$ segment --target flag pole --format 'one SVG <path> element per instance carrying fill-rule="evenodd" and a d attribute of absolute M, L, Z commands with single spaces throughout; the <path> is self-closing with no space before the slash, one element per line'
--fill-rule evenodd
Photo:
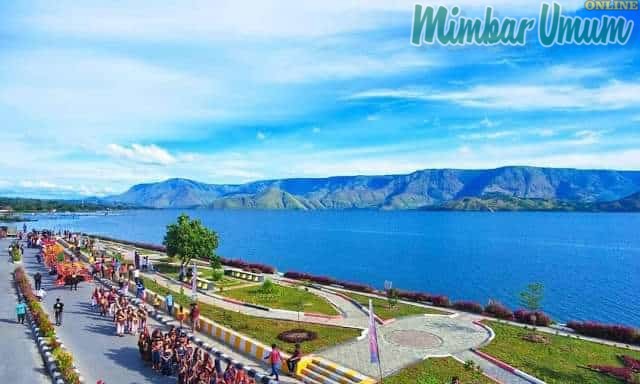
<path fill-rule="evenodd" d="M 374 311 L 373 310 L 372 299 L 369 299 L 369 313 L 370 317 L 369 322 L 369 330 L 370 346 L 371 358 L 372 362 L 377 362 L 380 380 L 380 384 L 383 384 L 383 372 L 381 363 L 381 359 L 377 334 L 375 319 Z"/>

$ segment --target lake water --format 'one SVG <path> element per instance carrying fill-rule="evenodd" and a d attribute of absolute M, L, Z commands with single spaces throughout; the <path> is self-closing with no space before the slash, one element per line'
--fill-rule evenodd
<path fill-rule="evenodd" d="M 242 211 L 186 210 L 189 215 L 200 219 L 219 233 L 221 241 L 218 253 L 227 257 L 272 264 L 282 271 L 294 270 L 327 275 L 382 287 L 385 280 L 390 280 L 398 288 L 448 295 L 452 300 L 465 299 L 486 303 L 492 297 L 512 307 L 517 307 L 518 293 L 531 281 L 541 281 L 546 286 L 544 309 L 558 320 L 586 319 L 640 326 L 640 214 L 409 212 L 349 211 Z M 161 243 L 167 225 L 184 210 L 137 210 L 108 215 L 83 215 L 72 217 L 44 217 L 27 225 L 39 228 L 70 229 L 139 241 Z"/>

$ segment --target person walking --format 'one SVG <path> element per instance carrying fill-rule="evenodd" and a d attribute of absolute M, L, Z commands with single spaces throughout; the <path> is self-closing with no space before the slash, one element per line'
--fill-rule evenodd
<path fill-rule="evenodd" d="M 54 311 L 55 319 L 56 326 L 60 326 L 62 325 L 63 311 L 64 304 L 60 301 L 60 298 L 56 298 L 56 302 L 53 307 Z"/>
<path fill-rule="evenodd" d="M 71 276 L 71 290 L 75 290 L 76 292 L 78 289 L 78 283 L 80 279 L 76 272 L 74 271 Z"/>
<path fill-rule="evenodd" d="M 41 276 L 40 272 L 36 272 L 34 275 L 35 290 L 37 291 L 38 290 L 41 288 L 42 274 Z"/>
<path fill-rule="evenodd" d="M 19 324 L 24 324 L 25 317 L 26 315 L 27 305 L 25 304 L 23 299 L 20 299 L 19 303 L 16 306 L 16 312 Z"/>
<path fill-rule="evenodd" d="M 270 353 L 265 357 L 265 360 L 269 360 L 271 368 L 271 372 L 269 376 L 274 376 L 275 380 L 279 382 L 279 372 L 282 360 L 281 354 L 276 344 L 272 344 L 272 349 Z"/>

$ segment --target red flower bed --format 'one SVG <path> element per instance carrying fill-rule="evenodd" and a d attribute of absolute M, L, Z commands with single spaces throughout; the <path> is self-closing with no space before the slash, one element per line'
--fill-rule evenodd
<path fill-rule="evenodd" d="M 589 322 L 571 321 L 567 323 L 567 327 L 582 335 L 601 338 L 630 344 L 635 343 L 640 345 L 640 331 L 631 327 L 621 325 L 603 324 L 595 322 Z"/>
<path fill-rule="evenodd" d="M 437 295 L 439 296 L 435 296 L 431 297 L 431 301 L 433 305 L 441 307 L 450 307 L 451 305 L 450 299 L 446 296 L 442 295 Z"/>
<path fill-rule="evenodd" d="M 497 318 L 505 320 L 513 320 L 514 316 L 512 311 L 507 308 L 507 307 L 496 301 L 490 301 L 488 305 L 483 309 L 486 313 Z"/>
<path fill-rule="evenodd" d="M 257 263 L 250 263 L 246 261 L 239 259 L 232 259 L 220 258 L 221 264 L 250 271 L 257 270 L 263 273 L 274 274 L 277 270 L 273 267 L 268 265 Z"/>
<path fill-rule="evenodd" d="M 458 301 L 454 303 L 453 304 L 453 308 L 459 310 L 478 314 L 482 314 L 484 312 L 484 308 L 479 303 L 468 301 Z"/>
<path fill-rule="evenodd" d="M 408 300 L 418 302 L 427 302 L 431 301 L 432 297 L 430 294 L 421 292 L 414 292 L 410 291 L 398 290 L 397 293 L 398 293 L 398 297 Z"/>
<path fill-rule="evenodd" d="M 593 365 L 589 365 L 589 368 L 601 373 L 623 380 L 627 383 L 632 383 L 633 374 L 633 370 L 627 367 L 617 367 L 607 366 Z"/>
<path fill-rule="evenodd" d="M 539 326 L 549 326 L 552 322 L 550 317 L 543 312 L 539 311 L 528 311 L 523 309 L 519 309 L 513 313 L 515 320 L 521 323 Z"/>
<path fill-rule="evenodd" d="M 367 285 L 345 281 L 337 280 L 333 278 L 325 276 L 317 276 L 305 273 L 298 272 L 294 272 L 290 271 L 285 273 L 284 277 L 297 280 L 305 280 L 320 284 L 327 285 L 339 285 L 348 289 L 361 292 L 368 292 L 366 293 L 374 292 L 373 288 Z"/>

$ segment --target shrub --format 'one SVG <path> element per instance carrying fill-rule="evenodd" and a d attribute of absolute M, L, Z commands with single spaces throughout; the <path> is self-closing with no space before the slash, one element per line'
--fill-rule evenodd
<path fill-rule="evenodd" d="M 518 322 L 525 324 L 540 326 L 549 326 L 552 322 L 549 316 L 543 312 L 539 311 L 531 311 L 520 309 L 513 313 L 514 319 Z"/>
<path fill-rule="evenodd" d="M 431 298 L 431 302 L 436 306 L 443 307 L 450 307 L 451 303 L 448 297 L 443 295 L 437 295 L 439 296 L 434 296 Z"/>
<path fill-rule="evenodd" d="M 287 272 L 283 275 L 287 278 L 299 280 L 309 281 L 320 284 L 327 285 L 339 285 L 345 288 L 356 291 L 370 293 L 375 291 L 372 287 L 363 284 L 345 281 L 341 281 L 330 277 L 324 276 L 318 276 L 305 273 L 297 272 Z"/>
<path fill-rule="evenodd" d="M 214 281 L 218 281 L 222 279 L 224 275 L 224 272 L 221 270 L 213 270 L 211 274 L 211 279 Z"/>
<path fill-rule="evenodd" d="M 631 344 L 640 344 L 640 331 L 631 327 L 621 325 L 607 324 L 603 324 L 595 322 L 589 322 L 571 321 L 567 323 L 567 327 L 572 329 L 577 333 L 588 336 L 606 339 Z"/>
<path fill-rule="evenodd" d="M 46 337 L 54 336 L 55 332 L 53 325 L 50 321 L 48 316 L 41 306 L 31 287 L 28 277 L 22 267 L 17 267 L 14 273 L 16 283 L 26 302 L 33 320 L 37 325 L 41 332 Z"/>
<path fill-rule="evenodd" d="M 72 384 L 80 384 L 79 377 L 75 371 L 73 365 L 73 359 L 72 354 L 62 349 L 58 348 L 53 350 L 53 355 L 57 362 L 58 367 L 63 378 L 65 383 Z"/>
<path fill-rule="evenodd" d="M 429 293 L 416 292 L 400 290 L 398 292 L 398 296 L 401 298 L 412 301 L 419 302 L 424 302 L 431 301 L 432 295 L 428 294 Z"/>
<path fill-rule="evenodd" d="M 266 279 L 262 284 L 259 289 L 259 292 L 265 294 L 272 294 L 276 292 L 277 291 L 277 287 L 270 279 Z"/>
<path fill-rule="evenodd" d="M 277 270 L 273 267 L 268 265 L 257 263 L 250 263 L 246 261 L 239 259 L 232 259 L 220 258 L 221 264 L 233 267 L 242 269 L 248 271 L 256 270 L 262 273 L 270 274 L 274 274 Z"/>
<path fill-rule="evenodd" d="M 478 314 L 482 314 L 484 310 L 482 306 L 478 303 L 469 301 L 458 301 L 454 303 L 453 304 L 453 308 L 459 310 Z"/>
<path fill-rule="evenodd" d="M 508 320 L 513 320 L 513 312 L 503 305 L 497 301 L 491 300 L 485 308 L 484 310 L 486 313 L 499 319 Z"/>

